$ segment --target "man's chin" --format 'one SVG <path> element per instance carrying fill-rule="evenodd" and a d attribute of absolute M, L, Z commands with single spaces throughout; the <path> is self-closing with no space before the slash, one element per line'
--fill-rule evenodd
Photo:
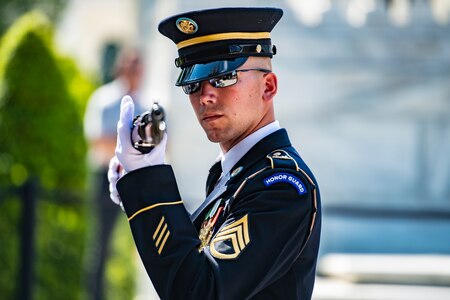
<path fill-rule="evenodd" d="M 207 137 L 210 142 L 216 143 L 220 143 L 220 139 L 216 136 L 212 136 L 208 134 L 207 133 Z"/>
<path fill-rule="evenodd" d="M 215 143 L 221 143 L 224 139 L 223 134 L 221 134 L 216 130 L 205 130 L 206 135 L 209 141 Z"/>

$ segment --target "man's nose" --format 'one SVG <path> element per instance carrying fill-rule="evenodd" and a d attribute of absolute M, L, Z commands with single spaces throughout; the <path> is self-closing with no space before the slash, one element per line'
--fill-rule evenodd
<path fill-rule="evenodd" d="M 200 94 L 200 100 L 201 104 L 204 104 L 213 103 L 216 101 L 217 97 L 217 88 L 215 88 L 206 80 L 202 82 L 201 81 Z"/>

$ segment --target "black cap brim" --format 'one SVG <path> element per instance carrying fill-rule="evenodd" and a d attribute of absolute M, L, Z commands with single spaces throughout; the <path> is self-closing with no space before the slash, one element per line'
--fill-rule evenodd
<path fill-rule="evenodd" d="M 181 86 L 192 83 L 198 82 L 216 77 L 225 74 L 229 73 L 235 70 L 242 65 L 247 61 L 248 57 L 237 57 L 239 58 L 207 62 L 209 63 L 200 63 L 189 66 L 182 69 L 175 86 Z"/>

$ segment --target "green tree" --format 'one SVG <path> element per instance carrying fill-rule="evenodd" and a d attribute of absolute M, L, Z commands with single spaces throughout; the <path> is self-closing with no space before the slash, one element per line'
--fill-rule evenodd
<path fill-rule="evenodd" d="M 58 66 L 58 62 L 50 46 L 52 30 L 51 25 L 42 14 L 34 12 L 23 16 L 5 36 L 0 54 L 0 117 L 0 140 L 4 141 L 0 146 L 0 153 L 8 153 L 12 156 L 12 164 L 8 173 L 11 174 L 10 183 L 20 185 L 26 180 L 28 174 L 32 174 L 40 178 L 45 188 L 80 188 L 84 186 L 86 169 L 83 163 L 86 151 L 86 146 L 83 135 L 81 119 L 76 105 L 70 95 L 63 75 Z"/>
<path fill-rule="evenodd" d="M 82 271 L 86 232 L 85 185 L 87 172 L 85 162 L 87 148 L 83 135 L 80 109 L 74 100 L 68 88 L 68 83 L 59 66 L 59 60 L 53 49 L 52 42 L 52 25 L 42 13 L 33 12 L 25 15 L 16 21 L 3 37 L 0 49 L 0 185 L 5 191 L 14 187 L 19 188 L 31 178 L 37 178 L 41 185 L 37 209 L 35 271 L 34 295 L 36 299 L 79 299 L 82 294 Z M 16 195 L 0 200 L 0 232 L 13 232 L 9 235 L 0 235 L 0 280 L 0 291 L 2 299 L 15 299 L 20 286 L 16 282 L 20 260 L 18 256 L 18 228 L 21 212 L 24 208 Z"/>

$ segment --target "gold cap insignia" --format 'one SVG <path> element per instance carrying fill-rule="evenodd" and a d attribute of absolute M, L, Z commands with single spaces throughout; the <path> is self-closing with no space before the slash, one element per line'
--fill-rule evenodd
<path fill-rule="evenodd" d="M 178 18 L 176 21 L 176 25 L 178 29 L 182 32 L 186 34 L 193 34 L 198 31 L 198 26 L 194 20 L 187 18 Z"/>
<path fill-rule="evenodd" d="M 250 242 L 249 230 L 248 221 L 248 215 L 246 215 L 238 220 L 220 229 L 219 231 L 210 244 L 210 251 L 213 256 L 217 258 L 226 260 L 229 259 L 234 259 L 238 257 L 241 252 L 245 249 Z"/>

